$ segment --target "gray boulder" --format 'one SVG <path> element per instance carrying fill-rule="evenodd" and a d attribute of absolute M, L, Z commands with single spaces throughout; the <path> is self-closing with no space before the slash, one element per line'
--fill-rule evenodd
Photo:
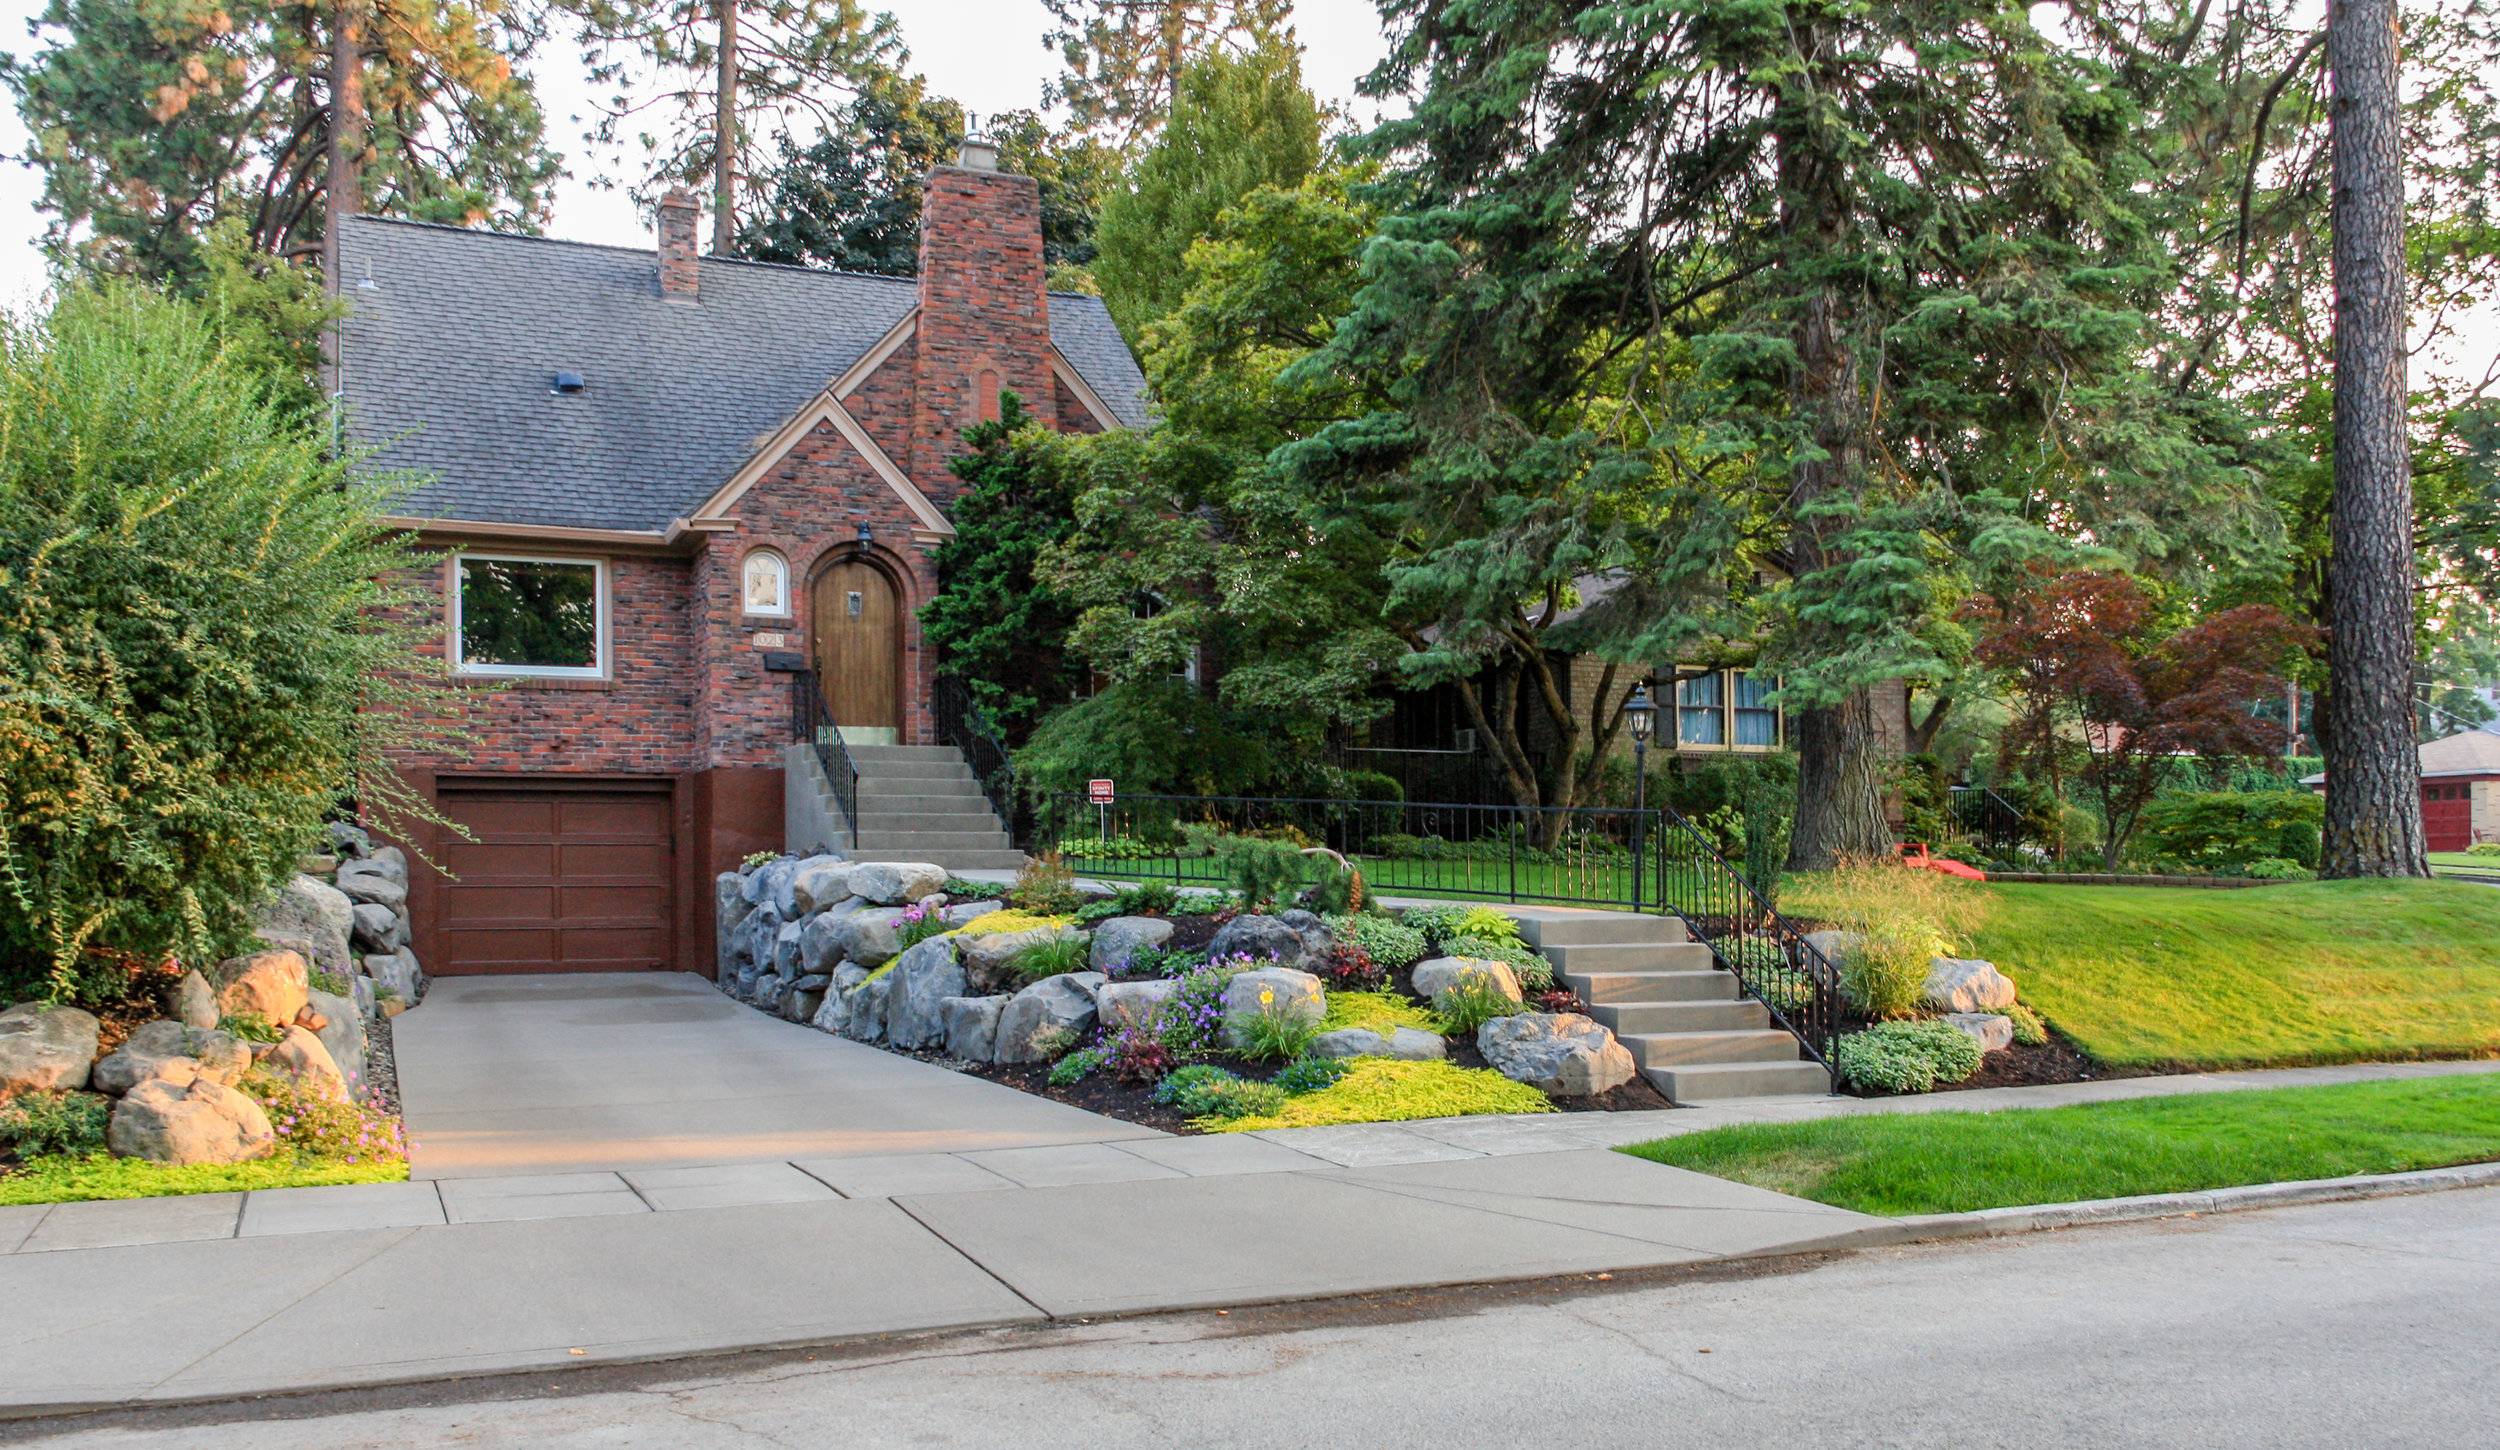
<path fill-rule="evenodd" d="M 354 908 L 355 923 L 350 939 L 360 951 L 370 953 L 394 953 L 403 941 L 402 914 L 379 904 L 359 903 Z"/>
<path fill-rule="evenodd" d="M 785 1020 L 801 1024 L 809 1023 L 820 1010 L 828 992 L 821 986 L 812 988 L 793 981 L 784 995 L 779 1015 Z M 823 979 L 811 978 L 802 981 Z"/>
<path fill-rule="evenodd" d="M 792 979 L 805 974 L 801 964 L 801 942 L 804 926 L 800 921 L 784 922 L 776 934 L 772 953 L 771 966 L 772 973 L 787 979 Z"/>
<path fill-rule="evenodd" d="M 1004 1010 L 1012 999 L 1004 994 L 978 997 L 955 997 L 944 999 L 939 1006 L 945 1029 L 945 1049 L 950 1056 L 977 1062 L 995 1061 L 998 1030 Z"/>
<path fill-rule="evenodd" d="M 943 867 L 928 863 L 862 862 L 854 866 L 849 877 L 849 891 L 882 906 L 903 906 L 942 890 L 948 874 Z"/>
<path fill-rule="evenodd" d="M 0 1102 L 27 1091 L 83 1089 L 88 1085 L 102 1027 L 96 1016 L 72 1007 L 24 1003 L 0 1011 Z"/>
<path fill-rule="evenodd" d="M 1281 966 L 1291 967 L 1303 964 L 1307 957 L 1305 942 L 1301 934 L 1276 916 L 1242 915 L 1220 928 L 1206 950 L 1209 960 L 1238 955 L 1258 960 L 1271 960 Z"/>
<path fill-rule="evenodd" d="M 790 980 L 769 974 L 760 979 L 751 1003 L 757 1009 L 768 1014 L 777 1016 L 783 1013 L 790 986 Z"/>
<path fill-rule="evenodd" d="M 371 863 L 351 863 L 341 868 L 335 879 L 335 888 L 352 902 L 381 905 L 395 912 L 405 906 L 408 896 L 408 888 L 404 881 L 395 881 L 381 872 L 365 868 Z"/>
<path fill-rule="evenodd" d="M 1439 1034 L 1401 1025 L 1385 1035 L 1371 1029 L 1351 1028 L 1322 1033 L 1314 1039 L 1309 1050 L 1312 1056 L 1335 1058 L 1370 1056 L 1407 1060 L 1427 1060 L 1443 1058 L 1447 1053 L 1447 1043 Z"/>
<path fill-rule="evenodd" d="M 1507 963 L 1475 958 L 1441 957 L 1418 963 L 1411 974 L 1415 992 L 1431 1001 L 1437 1009 L 1445 1006 L 1450 993 L 1465 985 L 1490 986 L 1514 1002 L 1524 1001 L 1524 995 L 1515 974 Z"/>
<path fill-rule="evenodd" d="M 887 1040 L 897 1047 L 909 1049 L 940 1045 L 948 1036 L 942 1003 L 966 996 L 966 975 L 957 959 L 954 940 L 940 935 L 921 942 L 901 953 L 888 974 L 895 980 L 889 994 L 887 1014 Z"/>
<path fill-rule="evenodd" d="M 753 909 L 753 904 L 745 899 L 743 892 L 744 878 L 734 871 L 718 874 L 715 881 L 715 930 L 716 962 L 725 966 L 728 961 L 732 937 L 736 928 Z"/>
<path fill-rule="evenodd" d="M 840 1034 L 847 1023 L 850 995 L 869 975 L 868 970 L 853 963 L 840 963 L 831 974 L 822 1002 L 809 1020 L 810 1025 L 821 1031 Z"/>
<path fill-rule="evenodd" d="M 1860 934 L 1836 929 L 1826 929 L 1803 934 L 1805 943 L 1821 953 L 1834 967 L 1845 966 L 1845 959 L 1863 939 Z"/>
<path fill-rule="evenodd" d="M 1950 1013 L 1976 1013 L 2014 1005 L 2017 996 L 2015 984 L 1987 960 L 1933 957 L 1921 999 L 1929 1006 Z"/>
<path fill-rule="evenodd" d="M 1983 1054 L 2011 1048 L 2014 1041 L 2014 1025 L 2009 1017 L 1989 1013 L 1955 1012 L 1946 1014 L 1943 1020 L 1970 1035 L 1980 1046 Z"/>
<path fill-rule="evenodd" d="M 372 851 L 368 859 L 349 863 L 340 869 L 376 874 L 403 886 L 409 885 L 409 867 L 405 853 L 395 846 L 382 846 Z"/>
<path fill-rule="evenodd" d="M 300 874 L 289 881 L 270 902 L 260 908 L 253 921 L 260 934 L 274 942 L 283 937 L 310 942 L 312 964 L 345 977 L 354 971 L 350 937 L 355 925 L 354 902 L 334 886 Z"/>
<path fill-rule="evenodd" d="M 838 949 L 832 953 L 836 960 L 846 959 L 873 968 L 893 959 L 902 949 L 895 924 L 903 914 L 900 908 L 868 907 L 836 918 L 834 943 Z"/>
<path fill-rule="evenodd" d="M 786 889 L 790 878 L 798 868 L 801 858 L 784 856 L 768 862 L 743 875 L 742 895 L 750 905 L 761 906 L 777 904 Z"/>
<path fill-rule="evenodd" d="M 945 921 L 951 926 L 964 924 L 975 918 L 1004 909 L 1003 903 L 994 900 L 962 902 L 946 907 L 943 916 Z"/>
<path fill-rule="evenodd" d="M 1097 995 L 1098 1014 L 1105 1034 L 1116 1033 L 1132 1025 L 1150 1020 L 1167 1000 L 1177 993 L 1181 984 L 1177 979 L 1147 979 L 1131 982 L 1106 982 Z"/>
<path fill-rule="evenodd" d="M 1321 917 L 1308 911 L 1296 909 L 1282 912 L 1277 919 L 1296 934 L 1303 946 L 1303 961 L 1309 964 L 1326 963 L 1335 947 L 1333 933 Z"/>
<path fill-rule="evenodd" d="M 968 934 L 957 938 L 959 955 L 965 968 L 971 994 L 1012 993 L 1019 989 L 1021 980 L 1008 964 L 1025 949 L 1055 939 L 1085 936 L 1079 929 L 1063 926 L 1041 926 L 1023 930 Z"/>
<path fill-rule="evenodd" d="M 1056 974 L 1017 991 L 1002 1010 L 997 1029 L 996 1062 L 1013 1063 L 1047 1060 L 1080 1043 L 1096 1023 L 1098 1011 L 1096 993 L 1103 982 L 1099 973 Z"/>
<path fill-rule="evenodd" d="M 362 959 L 364 974 L 376 984 L 377 995 L 385 990 L 412 1006 L 417 999 L 422 982 L 422 973 L 412 950 L 403 945 L 394 953 L 368 955 Z"/>
<path fill-rule="evenodd" d="M 308 993 L 312 1010 L 328 1020 L 316 1033 L 354 1094 L 361 1098 L 365 1092 L 369 1058 L 367 1036 L 362 1016 L 351 998 L 336 996 L 316 989 Z"/>
<path fill-rule="evenodd" d="M 758 906 L 745 919 L 734 934 L 731 955 L 723 981 L 730 994 L 744 1000 L 752 996 L 758 979 L 771 962 L 775 944 L 784 921 L 770 906 Z"/>
<path fill-rule="evenodd" d="M 194 1029 L 178 1021 L 160 1020 L 139 1025 L 118 1050 L 96 1061 L 88 1084 L 93 1090 L 119 1096 L 146 1080 L 185 1073 L 229 1084 L 237 1082 L 253 1063 L 249 1047 L 222 1031 Z"/>
<path fill-rule="evenodd" d="M 806 858 L 792 873 L 789 888 L 794 908 L 802 915 L 822 911 L 855 894 L 847 885 L 854 865 L 843 859 L 823 855 Z"/>
<path fill-rule="evenodd" d="M 1631 1054 L 1607 1028 L 1580 1014 L 1523 1013 L 1489 1020 L 1479 1027 L 1476 1041 L 1488 1064 L 1513 1080 L 1528 1083 L 1556 1096 L 1593 1096 L 1630 1081 L 1637 1069 Z"/>
<path fill-rule="evenodd" d="M 888 1016 L 888 1004 L 893 982 L 891 971 L 869 977 L 845 995 L 847 1010 L 841 1031 L 844 1036 L 860 1042 L 873 1043 L 883 1040 Z"/>
<path fill-rule="evenodd" d="M 268 1154 L 277 1138 L 265 1111 L 249 1097 L 213 1079 L 182 1073 L 174 1076 L 152 1078 L 134 1085 L 116 1104 L 107 1129 L 107 1145 L 115 1155 L 174 1164 L 221 1164 L 248 1161 Z"/>
<path fill-rule="evenodd" d="M 844 959 L 844 949 L 840 926 L 844 917 L 858 910 L 857 898 L 850 898 L 829 911 L 821 912 L 806 919 L 800 939 L 800 965 L 802 974 L 829 972 Z"/>
<path fill-rule="evenodd" d="M 772 894 L 767 901 L 786 919 L 796 919 L 806 914 L 811 908 L 800 905 L 796 885 L 803 874 L 829 866 L 842 864 L 844 858 L 827 853 L 818 853 L 806 857 L 788 858 L 788 867 L 776 874 L 772 886 Z"/>
<path fill-rule="evenodd" d="M 325 845 L 330 854 L 344 861 L 367 857 L 372 854 L 373 848 L 369 834 L 363 829 L 348 822 L 334 821 L 326 824 L 324 828 Z"/>
<path fill-rule="evenodd" d="M 308 1003 L 308 970 L 304 959 L 294 950 L 275 949 L 219 962 L 213 974 L 221 1014 L 258 1013 L 274 1024 L 290 1024 Z"/>
<path fill-rule="evenodd" d="M 1135 952 L 1142 948 L 1161 947 L 1174 933 L 1173 923 L 1162 918 L 1122 916 L 1104 921 L 1095 928 L 1089 952 L 1089 966 L 1112 977 L 1121 976 Z"/>
<path fill-rule="evenodd" d="M 1247 1025 L 1263 1016 L 1316 1025 L 1325 1017 L 1325 1000 L 1320 978 L 1293 968 L 1275 967 L 1242 972 L 1227 982 L 1221 1001 L 1226 1039 L 1236 1048 L 1248 1045 Z"/>
<path fill-rule="evenodd" d="M 175 1017 L 186 1026 L 203 1029 L 213 1029 L 217 1024 L 219 1014 L 214 990 L 197 968 L 185 970 L 174 989 L 172 1005 Z"/>

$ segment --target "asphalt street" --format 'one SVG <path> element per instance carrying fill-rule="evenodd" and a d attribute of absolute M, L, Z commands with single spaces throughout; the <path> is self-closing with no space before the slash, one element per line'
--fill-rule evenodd
<path fill-rule="evenodd" d="M 2500 1439 L 2500 1190 L 2473 1190 L 1720 1267 L 967 1334 L 854 1346 L 0 1426 L 0 1441 L 83 1447 L 501 1447 L 700 1450 L 774 1446 L 1260 1447 L 1687 1446 L 2488 1446 Z M 1069 1225 L 1068 1233 L 1118 1233 L 1117 1225 Z"/>

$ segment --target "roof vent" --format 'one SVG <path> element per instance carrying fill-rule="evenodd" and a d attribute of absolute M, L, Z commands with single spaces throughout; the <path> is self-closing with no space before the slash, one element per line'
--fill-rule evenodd
<path fill-rule="evenodd" d="M 992 139 L 977 135 L 966 135 L 960 146 L 958 163 L 962 168 L 993 173 L 999 169 L 1000 149 Z"/>
<path fill-rule="evenodd" d="M 560 395 L 571 395 L 583 393 L 587 390 L 586 380 L 582 374 L 576 372 L 560 371 L 554 374 L 551 392 Z"/>

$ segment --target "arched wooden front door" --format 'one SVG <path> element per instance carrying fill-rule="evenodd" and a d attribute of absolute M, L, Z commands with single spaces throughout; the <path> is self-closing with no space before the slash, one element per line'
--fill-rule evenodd
<path fill-rule="evenodd" d="M 834 563 L 819 573 L 812 592 L 811 623 L 816 668 L 829 713 L 851 743 L 899 743 L 901 723 L 901 614 L 894 585 L 882 571 L 857 559 Z"/>

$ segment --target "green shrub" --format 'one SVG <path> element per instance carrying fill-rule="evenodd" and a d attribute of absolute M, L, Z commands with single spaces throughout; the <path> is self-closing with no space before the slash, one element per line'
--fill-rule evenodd
<path fill-rule="evenodd" d="M 1018 873 L 1013 894 L 1017 903 L 1023 910 L 1048 915 L 1073 913 L 1082 900 L 1074 884 L 1073 873 L 1058 852 L 1047 851 L 1029 857 Z"/>
<path fill-rule="evenodd" d="M 7 1142 L 22 1160 L 55 1155 L 82 1156 L 103 1150 L 111 1108 L 110 1099 L 97 1093 L 34 1091 L 23 1093 L 0 1107 L 0 1142 Z"/>
<path fill-rule="evenodd" d="M 1092 926 L 1115 917 L 1126 914 L 1116 899 L 1106 899 L 1087 903 L 1076 910 L 1074 916 L 1077 923 L 1086 926 Z"/>
<path fill-rule="evenodd" d="M 1170 847 L 1160 847 L 1133 837 L 1066 836 L 1056 842 L 1056 849 L 1068 858 L 1084 860 L 1134 860 L 1170 856 Z"/>
<path fill-rule="evenodd" d="M 1997 1010 L 2012 1022 L 2015 1043 L 2030 1046 L 2045 1045 L 2049 1039 L 2045 1024 L 2033 1009 L 2019 1002 Z"/>
<path fill-rule="evenodd" d="M 1254 1061 L 1289 1062 L 1303 1055 L 1320 1031 L 1319 1022 L 1301 1019 L 1269 1008 L 1241 1023 L 1239 1049 L 1243 1056 Z"/>
<path fill-rule="evenodd" d="M 261 1013 L 247 1011 L 220 1016 L 218 1029 L 242 1041 L 266 1044 L 275 1043 L 283 1039 L 283 1028 Z"/>
<path fill-rule="evenodd" d="M 1119 975 L 1126 980 L 1179 977 L 1201 966 L 1206 961 L 1203 948 L 1140 947 L 1133 952 L 1126 966 Z"/>
<path fill-rule="evenodd" d="M 447 680 L 429 610 L 409 582 L 431 573 L 409 539 L 381 525 L 400 488 L 355 480 L 316 422 L 268 402 L 269 381 L 219 344 L 216 327 L 198 308 L 121 283 L 63 289 L 48 317 L 0 326 L 0 880 L 0 998 L 117 999 L 132 968 L 165 960 L 213 961 L 244 948 L 253 908 L 292 873 L 345 792 L 386 823 L 438 818 L 391 767 L 394 755 L 439 749 L 456 734 L 469 696 Z"/>
<path fill-rule="evenodd" d="M 2500 841 L 2478 842 L 2469 847 L 2467 854 L 2478 857 L 2489 857 L 2500 856 Z"/>
<path fill-rule="evenodd" d="M 1128 886 L 1121 889 L 1113 900 L 1123 915 L 1170 915 L 1176 908 L 1180 898 L 1179 890 L 1169 883 L 1153 882 Z"/>
<path fill-rule="evenodd" d="M 1246 911 L 1260 911 L 1282 901 L 1305 880 L 1309 861 L 1293 843 L 1240 836 L 1227 839 L 1219 851 L 1218 862 Z"/>
<path fill-rule="evenodd" d="M 1243 795 L 1273 775 L 1275 762 L 1270 746 L 1190 682 L 1166 678 L 1119 681 L 1092 696 L 1061 707 L 1044 719 L 1013 758 L 1019 787 L 1042 813 L 1070 811 L 1069 798 L 1083 792 L 1089 779 L 1113 777 L 1124 794 Z M 1094 811 L 1079 804 L 1065 825 L 1093 819 Z"/>
<path fill-rule="evenodd" d="M 2267 857 L 2251 861 L 2237 868 L 2236 874 L 2249 879 L 2268 880 L 2310 880 L 2315 878 L 2315 872 L 2296 861 L 2280 857 Z"/>
<path fill-rule="evenodd" d="M 741 865 L 743 869 L 750 871 L 780 859 L 783 853 L 766 850 L 751 853 L 742 858 Z"/>
<path fill-rule="evenodd" d="M 2281 859 L 2311 870 L 2318 863 L 2324 800 L 2318 793 L 2304 789 L 2255 792 L 2199 792 L 2164 796 L 2146 809 L 2143 845 L 2150 853 L 2207 869 L 2233 871 L 2259 860 Z"/>
<path fill-rule="evenodd" d="M 1029 983 L 1053 976 L 1087 970 L 1089 959 L 1088 941 L 1072 934 L 1051 937 L 1023 948 L 1005 962 L 1006 968 L 1020 980 Z"/>
<path fill-rule="evenodd" d="M 1201 915 L 1212 915 L 1232 908 L 1236 903 L 1228 893 L 1208 890 L 1193 890 L 1180 892 L 1172 913 L 1176 916 Z"/>
<path fill-rule="evenodd" d="M 952 900 L 984 901 L 1001 899 L 1008 894 L 1010 887 L 1004 883 L 970 880 L 950 877 L 945 880 L 941 889 Z"/>
<path fill-rule="evenodd" d="M 1427 943 L 1423 933 L 1393 918 L 1371 913 L 1328 915 L 1325 921 L 1337 942 L 1361 947 L 1379 969 L 1390 972 L 1403 971 L 1422 959 L 1427 949 Z"/>
<path fill-rule="evenodd" d="M 1450 938 L 1443 945 L 1443 955 L 1500 961 L 1511 967 L 1523 991 L 1542 992 L 1553 990 L 1556 984 L 1550 964 L 1533 950 L 1513 939 L 1508 941 L 1461 935 Z"/>
<path fill-rule="evenodd" d="M 1193 1095 L 1196 1106 L 1193 1117 L 1216 1121 L 1269 1115 L 1281 1111 L 1291 1096 L 1286 1090 L 1271 1083 L 1229 1077 L 1205 1084 Z"/>
<path fill-rule="evenodd" d="M 340 973 L 316 967 L 308 970 L 307 983 L 310 989 L 338 997 L 348 997 L 352 988 L 347 978 Z"/>
<path fill-rule="evenodd" d="M 1299 1095 L 1328 1088 L 1350 1071 L 1350 1064 L 1342 1059 L 1304 1056 L 1295 1059 L 1270 1080 L 1274 1085 L 1288 1094 Z"/>
<path fill-rule="evenodd" d="M 1835 1065 L 1846 1080 L 1872 1091 L 1895 1093 L 1925 1092 L 1939 1082 L 1958 1082 L 1978 1071 L 1984 1057 L 1976 1039 L 1949 1023 L 1930 1019 L 1885 1022 L 1841 1039 L 1835 1051 Z"/>
<path fill-rule="evenodd" d="M 1479 975 L 1466 978 L 1445 992 L 1434 1006 L 1445 1035 L 1473 1034 L 1484 1022 L 1500 1017 L 1525 1013 L 1528 1008 Z"/>
<path fill-rule="evenodd" d="M 237 1089 L 262 1104 L 280 1141 L 305 1156 L 360 1165 L 405 1158 L 405 1140 L 401 1120 L 373 1103 L 343 1100 L 329 1096 L 312 1086 L 257 1068 L 244 1076 Z"/>
<path fill-rule="evenodd" d="M 1048 1084 L 1055 1086 L 1069 1086 L 1091 1075 L 1102 1067 L 1109 1055 L 1101 1048 L 1087 1048 L 1071 1052 L 1054 1063 L 1047 1075 Z"/>
<path fill-rule="evenodd" d="M 1499 942 L 1520 942 L 1522 938 L 1517 920 L 1509 914 L 1491 906 L 1478 905 L 1469 907 L 1458 919 L 1450 935 Z"/>
<path fill-rule="evenodd" d="M 1313 882 L 1307 894 L 1307 908 L 1319 915 L 1343 915 L 1359 910 L 1364 900 L 1365 882 L 1359 870 L 1326 857 L 1312 858 Z"/>
<path fill-rule="evenodd" d="M 1202 1056 L 1221 1045 L 1223 1022 L 1223 994 L 1231 980 L 1252 965 L 1238 957 L 1200 964 L 1179 977 L 1180 985 L 1156 1012 L 1159 1036 L 1176 1061 Z"/>
<path fill-rule="evenodd" d="M 1443 905 L 1407 910 L 1400 919 L 1402 924 L 1421 933 L 1426 940 L 1428 949 L 1438 949 L 1445 940 L 1458 934 L 1458 925 L 1472 908 L 1460 905 Z"/>

